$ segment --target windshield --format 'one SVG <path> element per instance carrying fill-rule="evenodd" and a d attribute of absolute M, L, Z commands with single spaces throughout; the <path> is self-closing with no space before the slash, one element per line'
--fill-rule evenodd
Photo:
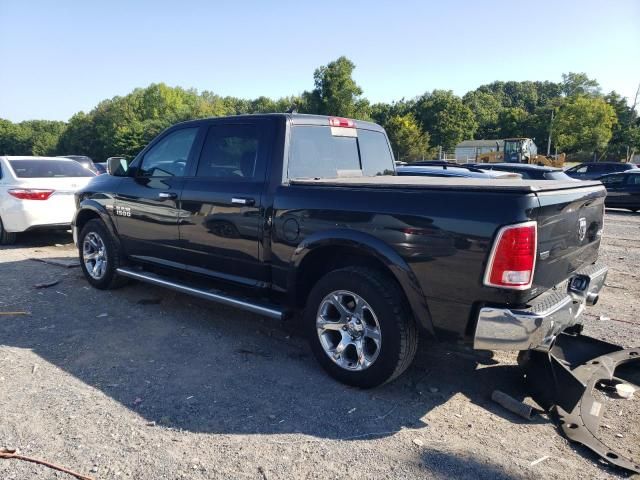
<path fill-rule="evenodd" d="M 288 172 L 289 178 L 336 178 L 341 176 L 356 175 L 368 176 L 393 175 L 394 171 L 394 165 L 393 160 L 386 136 L 381 132 L 370 130 L 356 129 L 353 136 L 334 135 L 330 126 L 296 126 L 292 128 Z"/>
<path fill-rule="evenodd" d="M 11 167 L 18 178 L 43 178 L 66 177 L 93 177 L 95 174 L 75 161 L 67 160 L 48 160 L 40 159 L 38 160 L 8 160 Z"/>
<path fill-rule="evenodd" d="M 516 141 L 505 141 L 504 150 L 504 152 L 508 154 L 513 153 L 520 153 L 520 142 Z"/>

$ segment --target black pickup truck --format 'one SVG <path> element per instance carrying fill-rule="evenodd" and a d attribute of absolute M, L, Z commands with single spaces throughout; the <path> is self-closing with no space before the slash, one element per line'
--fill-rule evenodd
<path fill-rule="evenodd" d="M 96 288 L 113 288 L 132 278 L 275 318 L 299 318 L 318 362 L 335 378 L 353 385 L 370 388 L 399 376 L 410 364 L 416 352 L 420 330 L 443 339 L 466 340 L 477 349 L 549 350 L 560 331 L 579 330 L 582 309 L 596 302 L 608 269 L 596 263 L 602 233 L 605 190 L 599 182 L 525 181 L 518 179 L 456 179 L 396 176 L 392 152 L 385 131 L 375 124 L 343 118 L 294 114 L 270 114 L 196 120 L 175 125 L 160 134 L 130 164 L 118 158 L 109 162 L 109 174 L 97 177 L 77 195 L 74 235 L 86 279 Z"/>

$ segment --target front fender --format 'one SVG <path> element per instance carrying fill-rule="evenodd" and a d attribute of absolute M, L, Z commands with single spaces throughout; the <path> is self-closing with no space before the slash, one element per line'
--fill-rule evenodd
<path fill-rule="evenodd" d="M 87 198 L 88 199 L 81 200 L 75 213 L 72 221 L 72 225 L 74 241 L 77 246 L 77 238 L 79 233 L 78 229 L 78 225 L 82 225 L 86 222 L 82 218 L 88 215 L 92 217 L 98 216 L 103 222 L 114 240 L 119 243 L 119 238 L 116 227 L 104 204 L 100 203 L 93 199 Z"/>
<path fill-rule="evenodd" d="M 357 249 L 363 253 L 372 257 L 383 263 L 393 275 L 400 285 L 406 296 L 415 318 L 422 327 L 432 334 L 435 334 L 431 317 L 425 296 L 413 272 L 405 260 L 392 248 L 381 240 L 367 233 L 345 229 L 333 229 L 314 233 L 303 240 L 294 251 L 291 260 L 291 267 L 288 278 L 288 292 L 295 292 L 296 279 L 300 268 L 306 256 L 319 248 L 328 247 L 349 247 Z"/>

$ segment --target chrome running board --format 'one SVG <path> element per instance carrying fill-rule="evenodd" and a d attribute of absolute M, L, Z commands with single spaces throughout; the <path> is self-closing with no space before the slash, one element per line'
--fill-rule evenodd
<path fill-rule="evenodd" d="M 282 319 L 283 314 L 282 310 L 272 306 L 249 302 L 240 298 L 226 295 L 196 288 L 167 279 L 155 274 L 133 270 L 128 268 L 119 268 L 116 270 L 119 275 L 137 280 L 159 286 L 207 300 L 238 308 L 243 310 L 277 319 Z"/>

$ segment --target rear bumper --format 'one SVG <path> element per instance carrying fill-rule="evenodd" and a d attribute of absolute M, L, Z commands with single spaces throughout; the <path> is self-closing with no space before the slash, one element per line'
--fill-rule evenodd
<path fill-rule="evenodd" d="M 75 205 L 72 195 L 56 193 L 47 200 L 21 200 L 9 198 L 5 202 L 3 206 L 2 217 L 4 228 L 9 232 L 19 233 L 35 229 L 56 228 L 64 227 L 68 228 L 71 224 L 75 209 Z"/>
<path fill-rule="evenodd" d="M 526 350 L 530 349 L 547 350 L 552 346 L 557 335 L 567 328 L 580 323 L 579 317 L 585 307 L 597 303 L 598 295 L 604 284 L 608 269 L 604 266 L 595 264 L 579 271 L 560 285 L 536 298 L 528 308 L 518 309 L 485 307 L 480 309 L 474 339 L 474 348 L 485 350 Z"/>

